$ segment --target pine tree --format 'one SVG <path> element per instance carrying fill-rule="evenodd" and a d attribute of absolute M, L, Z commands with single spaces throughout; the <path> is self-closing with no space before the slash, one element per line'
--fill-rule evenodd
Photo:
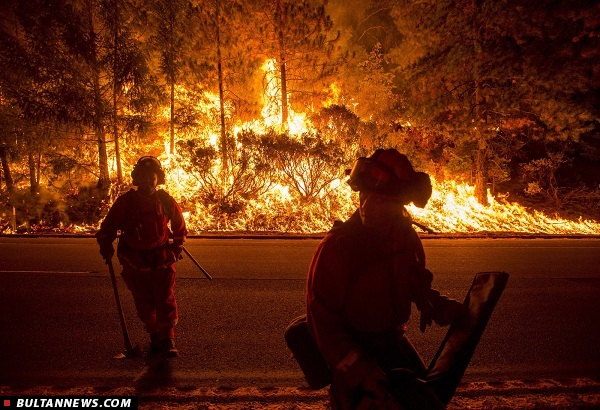
<path fill-rule="evenodd" d="M 597 85 L 592 68 L 598 56 L 597 40 L 593 35 L 598 6 L 586 1 L 511 2 L 486 0 L 442 0 L 434 2 L 416 2 L 407 0 L 397 2 L 393 15 L 404 41 L 393 53 L 397 76 L 397 83 L 405 102 L 404 114 L 414 125 L 450 135 L 456 155 L 463 158 L 472 153 L 473 173 L 479 200 L 484 203 L 488 170 L 493 163 L 507 163 L 516 152 L 500 152 L 498 141 L 508 135 L 515 140 L 537 138 L 546 140 L 573 138 L 593 126 Z M 523 146 L 514 142 L 513 147 Z"/>
<path fill-rule="evenodd" d="M 280 86 L 281 106 L 281 125 L 287 129 L 289 107 L 300 106 L 300 111 L 315 105 L 313 98 L 318 96 L 320 100 L 326 94 L 330 79 L 338 64 L 335 44 L 339 37 L 339 33 L 334 33 L 332 20 L 326 13 L 326 1 L 257 0 L 255 14 L 260 30 L 260 37 L 262 42 L 261 53 L 265 59 L 275 59 L 278 67 L 278 82 Z"/>
<path fill-rule="evenodd" d="M 18 128 L 20 113 L 17 106 L 17 94 L 15 88 L 18 83 L 18 76 L 13 63 L 21 59 L 23 54 L 17 40 L 20 34 L 16 14 L 16 1 L 6 2 L 0 13 L 0 67 L 0 164 L 2 172 L 2 177 L 8 193 L 13 192 L 14 184 L 9 158 L 9 154 L 14 146 L 14 134 Z M 2 184 L 0 180 L 0 189 Z"/>
<path fill-rule="evenodd" d="M 99 5 L 99 14 L 101 18 L 99 24 L 107 29 L 101 40 L 102 48 L 106 50 L 103 57 L 106 61 L 105 66 L 110 76 L 111 100 L 111 113 L 112 131 L 114 144 L 118 183 L 122 184 L 123 180 L 120 149 L 120 120 L 123 115 L 123 106 L 128 102 L 135 99 L 135 94 L 141 92 L 147 82 L 148 70 L 146 59 L 142 52 L 140 43 L 132 29 L 132 22 L 138 14 L 134 4 L 121 0 L 100 0 Z M 132 108 L 135 104 L 128 104 L 131 111 L 139 111 Z"/>
<path fill-rule="evenodd" d="M 256 69 L 258 60 L 252 46 L 257 44 L 252 37 L 254 28 L 249 20 L 249 16 L 245 3 L 237 0 L 213 0 L 200 2 L 196 10 L 199 29 L 199 38 L 195 52 L 199 55 L 197 64 L 202 68 L 199 79 L 205 83 L 207 89 L 217 91 L 219 96 L 219 128 L 220 132 L 219 147 L 222 171 L 226 174 L 235 155 L 230 151 L 235 149 L 235 145 L 230 142 L 234 138 L 230 131 L 235 116 L 243 116 L 245 109 L 253 105 L 255 98 L 250 85 L 252 74 Z"/>
<path fill-rule="evenodd" d="M 190 54 L 194 43 L 193 39 L 195 35 L 192 16 L 192 10 L 187 0 L 155 0 L 147 4 L 149 25 L 152 32 L 150 39 L 154 52 L 158 54 L 158 68 L 165 80 L 169 96 L 169 153 L 173 155 L 175 147 L 176 103 L 176 86 L 184 84 L 184 80 L 186 60 L 191 58 Z"/>
<path fill-rule="evenodd" d="M 18 1 L 15 14 L 23 33 L 20 37 L 11 37 L 16 51 L 12 53 L 12 61 L 21 70 L 22 78 L 14 91 L 24 116 L 32 121 L 53 121 L 91 128 L 96 140 L 98 156 L 98 188 L 107 194 L 110 184 L 106 133 L 111 123 L 115 145 L 119 181 L 123 178 L 120 169 L 118 113 L 124 103 L 119 100 L 124 97 L 130 102 L 133 98 L 123 93 L 134 94 L 144 88 L 139 85 L 145 77 L 144 59 L 126 24 L 128 14 L 123 0 L 60 0 L 46 1 Z"/>
<path fill-rule="evenodd" d="M 379 1 L 363 0 L 349 3 L 339 0 L 330 0 L 327 5 L 327 9 L 331 14 L 335 27 L 342 32 L 338 46 L 345 51 L 345 59 L 336 76 L 335 92 L 332 99 L 337 104 L 343 105 L 359 116 L 363 123 L 363 130 L 368 128 L 370 132 L 362 132 L 361 150 L 367 150 L 385 145 L 389 146 L 388 136 L 396 128 L 397 116 L 395 112 L 399 97 L 394 91 L 394 75 L 391 71 L 388 55 L 391 49 L 399 44 L 401 37 L 390 14 L 394 0 Z"/>
<path fill-rule="evenodd" d="M 349 107 L 363 120 L 381 124 L 390 124 L 393 120 L 393 110 L 396 104 L 396 97 L 393 91 L 393 81 L 394 75 L 386 69 L 383 55 L 380 44 L 376 44 L 370 52 L 356 57 L 343 72 L 344 78 L 339 82 L 342 89 L 340 102 Z"/>

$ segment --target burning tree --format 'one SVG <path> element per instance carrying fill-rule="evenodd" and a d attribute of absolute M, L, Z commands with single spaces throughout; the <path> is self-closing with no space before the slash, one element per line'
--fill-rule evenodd
<path fill-rule="evenodd" d="M 150 39 L 151 49 L 159 55 L 154 61 L 158 63 L 158 71 L 162 74 L 165 84 L 168 89 L 169 109 L 169 154 L 174 154 L 175 148 L 176 102 L 176 86 L 185 84 L 186 70 L 186 58 L 190 53 L 193 42 L 187 40 L 192 36 L 194 25 L 191 11 L 188 6 L 188 2 L 183 0 L 157 0 L 148 4 L 148 23 L 151 34 Z"/>
<path fill-rule="evenodd" d="M 347 165 L 349 161 L 340 143 L 333 141 L 325 141 L 317 134 L 305 133 L 296 138 L 288 135 L 271 133 L 267 136 L 268 142 L 266 148 L 267 156 L 271 158 L 279 172 L 277 182 L 290 187 L 301 203 L 312 203 L 329 194 L 332 189 L 332 183 L 343 177 L 343 170 Z"/>
<path fill-rule="evenodd" d="M 214 1 L 199 2 L 196 9 L 199 28 L 199 33 L 196 51 L 199 55 L 198 60 L 202 67 L 199 79 L 211 89 L 218 92 L 219 114 L 219 152 L 221 156 L 221 166 L 225 174 L 233 159 L 231 151 L 236 148 L 228 146 L 228 142 L 231 138 L 231 131 L 234 117 L 241 118 L 248 116 L 248 111 L 256 110 L 255 102 L 251 97 L 257 93 L 247 92 L 252 90 L 253 74 L 259 64 L 256 54 L 252 52 L 252 45 L 258 44 L 249 31 L 241 28 L 253 25 L 245 2 L 235 1 L 214 0 Z"/>
<path fill-rule="evenodd" d="M 308 106 L 312 105 L 314 97 L 322 97 L 327 85 L 323 81 L 331 78 L 337 63 L 334 57 L 335 46 L 339 33 L 332 33 L 333 24 L 325 8 L 325 2 L 278 0 L 258 0 L 255 11 L 262 34 L 261 53 L 267 58 L 274 59 L 277 65 L 277 82 L 281 111 L 281 125 L 285 131 L 288 127 L 289 107 L 299 107 L 302 112 L 306 106 L 300 103 L 307 102 Z"/>

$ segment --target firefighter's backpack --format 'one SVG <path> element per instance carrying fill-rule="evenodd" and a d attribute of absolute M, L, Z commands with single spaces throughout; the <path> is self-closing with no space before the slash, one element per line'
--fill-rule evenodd
<path fill-rule="evenodd" d="M 311 389 L 318 390 L 325 387 L 331 383 L 331 371 L 327 363 L 320 352 L 315 341 L 309 331 L 305 314 L 294 319 L 285 330 L 284 337 L 289 348 L 304 374 L 306 381 Z"/>
<path fill-rule="evenodd" d="M 131 189 L 126 194 L 131 205 L 130 207 L 131 211 L 127 219 L 127 225 L 125 230 L 130 232 L 129 241 L 136 241 L 142 243 L 151 243 L 159 241 L 164 234 L 163 227 L 163 215 L 169 221 L 172 219 L 174 210 L 172 204 L 172 198 L 165 190 L 157 190 L 157 194 L 159 201 L 155 209 L 144 208 L 140 205 L 140 201 L 135 193 L 135 190 Z"/>

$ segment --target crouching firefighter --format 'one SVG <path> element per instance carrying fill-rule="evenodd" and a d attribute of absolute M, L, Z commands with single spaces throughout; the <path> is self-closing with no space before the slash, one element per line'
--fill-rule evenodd
<path fill-rule="evenodd" d="M 157 190 L 157 185 L 165 184 L 165 174 L 159 161 L 153 156 L 144 156 L 138 160 L 131 174 L 133 184 L 138 189 L 132 189 L 117 198 L 102 223 L 96 235 L 102 257 L 107 261 L 111 259 L 114 253 L 113 242 L 120 231 L 117 249 L 117 256 L 122 267 L 122 277 L 133 297 L 138 316 L 144 324 L 146 330 L 150 335 L 150 355 L 163 355 L 167 357 L 175 357 L 179 355 L 174 343 L 174 328 L 178 321 L 178 311 L 174 293 L 175 277 L 174 263 L 181 259 L 182 248 L 187 232 L 181 209 L 174 199 L 164 190 Z M 169 243 L 171 232 L 173 241 Z"/>
<path fill-rule="evenodd" d="M 421 332 L 434 321 L 440 325 L 449 325 L 464 309 L 461 303 L 443 296 L 431 287 L 433 276 L 425 267 L 425 255 L 422 245 L 404 205 L 411 203 L 424 208 L 431 195 L 431 186 L 428 174 L 415 171 L 406 156 L 394 149 L 378 150 L 369 158 L 359 157 L 350 173 L 348 182 L 354 191 L 359 191 L 359 205 L 357 211 L 345 222 L 336 224 L 317 247 L 310 266 L 307 281 L 307 327 L 331 372 L 330 398 L 333 409 L 402 409 L 394 395 L 394 386 L 390 379 L 390 370 L 400 368 L 406 369 L 417 375 L 425 374 L 426 368 L 421 358 L 405 334 L 413 302 L 421 313 Z"/>

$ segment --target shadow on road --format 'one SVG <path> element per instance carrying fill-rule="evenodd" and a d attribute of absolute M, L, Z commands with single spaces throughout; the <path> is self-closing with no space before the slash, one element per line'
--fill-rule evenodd
<path fill-rule="evenodd" d="M 133 380 L 136 391 L 141 392 L 151 390 L 160 387 L 170 387 L 175 385 L 172 375 L 173 371 L 170 359 L 162 358 L 146 359 L 146 365 L 140 373 Z"/>

